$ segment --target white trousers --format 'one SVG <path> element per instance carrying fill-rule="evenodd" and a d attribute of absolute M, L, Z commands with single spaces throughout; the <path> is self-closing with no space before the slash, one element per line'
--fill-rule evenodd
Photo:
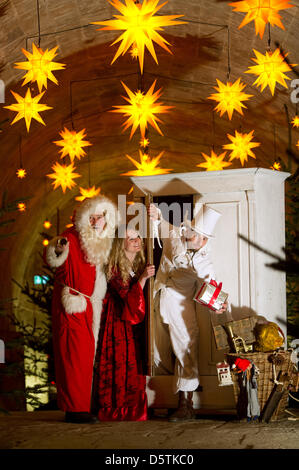
<path fill-rule="evenodd" d="M 155 298 L 154 309 L 154 327 L 155 331 L 154 346 L 154 359 L 155 371 L 157 375 L 163 375 L 174 374 L 174 393 L 181 391 L 195 391 L 199 384 L 198 361 L 199 331 L 196 314 L 196 307 L 194 301 L 175 296 L 172 289 L 166 289 L 162 293 L 158 292 Z M 166 315 L 168 324 L 164 322 L 160 313 L 160 309 L 168 310 L 163 312 L 164 321 Z"/>

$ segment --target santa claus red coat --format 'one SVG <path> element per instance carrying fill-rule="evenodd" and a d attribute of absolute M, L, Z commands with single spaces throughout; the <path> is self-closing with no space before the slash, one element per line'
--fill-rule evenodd
<path fill-rule="evenodd" d="M 57 395 L 58 406 L 61 410 L 71 412 L 90 412 L 94 360 L 102 307 L 102 301 L 105 295 L 107 286 L 106 279 L 103 269 L 110 252 L 118 215 L 115 205 L 107 198 L 100 196 L 84 201 L 76 212 L 74 218 L 74 226 L 52 240 L 46 249 L 44 256 L 46 261 L 52 268 L 56 268 L 52 305 L 52 325 Z M 89 218 L 90 214 L 100 214 L 105 213 L 106 225 L 100 236 L 95 236 L 95 232 L 90 225 Z M 57 256 L 55 250 L 57 239 L 67 238 L 68 244 L 66 249 L 61 255 Z"/>

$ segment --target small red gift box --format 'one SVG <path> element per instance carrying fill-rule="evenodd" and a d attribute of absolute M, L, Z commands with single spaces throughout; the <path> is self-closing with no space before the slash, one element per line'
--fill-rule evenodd
<path fill-rule="evenodd" d="M 222 283 L 217 284 L 217 282 L 212 279 L 209 283 L 205 282 L 202 285 L 194 298 L 194 300 L 207 307 L 215 311 L 222 309 L 222 304 L 225 303 L 228 297 L 228 294 L 222 291 Z"/>

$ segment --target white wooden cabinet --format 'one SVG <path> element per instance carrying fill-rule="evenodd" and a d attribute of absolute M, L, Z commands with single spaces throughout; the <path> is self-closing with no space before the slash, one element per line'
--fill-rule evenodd
<path fill-rule="evenodd" d="M 229 293 L 232 319 L 239 319 L 254 315 L 261 315 L 279 324 L 286 333 L 286 297 L 285 274 L 266 266 L 275 260 L 238 237 L 242 235 L 259 246 L 274 254 L 283 256 L 282 248 L 285 244 L 285 210 L 284 181 L 290 174 L 261 168 L 252 168 L 209 172 L 197 172 L 132 178 L 134 185 L 134 198 L 141 201 L 147 193 L 160 196 L 181 195 L 193 195 L 194 207 L 200 204 L 207 204 L 223 214 L 216 227 L 216 237 L 212 242 L 212 253 L 217 279 L 223 283 L 223 290 Z M 199 353 L 200 377 L 204 392 L 196 393 L 195 403 L 197 407 L 226 409 L 234 407 L 234 403 L 232 386 L 226 387 L 218 387 L 216 364 L 224 358 L 222 350 L 217 352 L 212 330 L 209 311 L 201 307 L 198 316 L 200 331 L 200 349 Z M 172 395 L 171 376 L 148 377 L 148 393 L 150 406 L 167 407 L 175 406 L 177 398 Z"/>

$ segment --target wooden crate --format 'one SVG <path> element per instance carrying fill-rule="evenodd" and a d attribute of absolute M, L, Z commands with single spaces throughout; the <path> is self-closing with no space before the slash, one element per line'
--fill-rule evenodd
<path fill-rule="evenodd" d="M 222 324 L 217 325 L 213 325 L 213 328 L 216 345 L 217 350 L 227 349 L 231 345 L 229 345 L 227 333 L 225 329 L 225 325 L 231 325 L 233 331 L 235 335 L 243 338 L 247 345 L 255 342 L 254 328 L 256 324 L 256 317 L 253 316 L 248 318 L 243 319 L 229 322 Z"/>

